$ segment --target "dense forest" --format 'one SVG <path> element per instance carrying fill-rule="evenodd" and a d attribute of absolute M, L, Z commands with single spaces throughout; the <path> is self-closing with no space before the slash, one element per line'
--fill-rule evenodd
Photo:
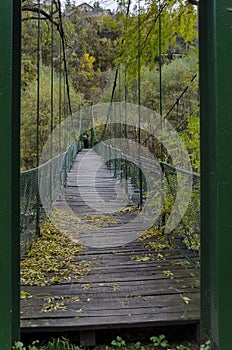
<path fill-rule="evenodd" d="M 22 0 L 22 53 L 21 110 L 21 170 L 29 169 L 36 166 L 36 145 L 41 150 L 52 130 L 71 113 L 78 111 L 81 106 L 112 101 L 125 101 L 138 104 L 138 84 L 140 93 L 139 103 L 158 112 L 173 125 L 185 142 L 190 154 L 194 171 L 199 172 L 199 123 L 198 100 L 198 54 L 197 49 L 198 43 L 197 12 L 195 7 L 185 0 L 177 0 L 161 1 L 149 0 L 144 3 L 129 1 L 117 2 L 117 10 L 105 10 L 98 1 L 92 6 L 84 4 L 77 6 L 68 1 L 62 6 L 59 0 Z M 152 149 L 154 142 L 146 145 Z"/>

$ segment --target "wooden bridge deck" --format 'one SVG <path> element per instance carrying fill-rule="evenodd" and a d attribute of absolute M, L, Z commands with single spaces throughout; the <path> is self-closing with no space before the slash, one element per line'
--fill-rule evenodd
<path fill-rule="evenodd" d="M 88 261 L 92 263 L 91 272 L 79 282 L 70 281 L 46 286 L 23 286 L 23 290 L 33 295 L 33 298 L 22 300 L 21 305 L 21 326 L 22 332 L 93 331 L 100 329 L 156 326 L 178 324 L 197 324 L 200 318 L 199 289 L 199 272 L 176 249 L 164 250 L 159 253 L 145 248 L 143 243 L 138 240 L 134 240 L 116 247 L 110 244 L 100 247 L 86 247 L 75 259 L 79 261 Z M 70 173 L 66 190 L 67 201 L 77 216 L 85 214 L 95 214 L 97 213 L 80 198 L 78 186 L 82 186 L 81 181 L 76 185 L 76 175 L 80 160 L 87 153 L 83 150 L 77 157 Z M 105 200 L 115 198 L 114 186 L 116 181 L 113 176 L 102 163 L 101 168 L 97 175 L 98 194 Z M 44 297 L 52 296 L 62 300 L 67 307 L 48 312 L 43 312 Z M 116 228 L 121 224 L 130 221 L 133 213 L 125 211 L 118 215 L 112 214 L 116 221 L 110 225 Z M 95 163 L 99 167 L 100 157 L 91 151 L 85 162 L 91 162 L 92 170 Z M 88 194 L 90 203 L 92 199 L 90 190 Z M 118 208 L 122 204 L 118 198 Z M 126 234 L 119 230 L 116 234 Z M 88 172 L 82 175 L 89 176 Z M 62 207 L 62 200 L 59 205 Z M 135 232 L 136 227 L 132 227 Z"/>

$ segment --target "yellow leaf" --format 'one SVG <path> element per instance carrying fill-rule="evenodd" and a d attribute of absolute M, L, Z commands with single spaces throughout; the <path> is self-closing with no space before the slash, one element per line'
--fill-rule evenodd
<path fill-rule="evenodd" d="M 186 304 L 190 304 L 188 303 L 192 300 L 191 299 L 185 296 L 180 295 L 182 299 L 183 299 Z"/>

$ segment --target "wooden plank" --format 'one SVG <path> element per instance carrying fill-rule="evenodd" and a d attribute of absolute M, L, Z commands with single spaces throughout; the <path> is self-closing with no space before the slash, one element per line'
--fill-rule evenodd
<path fill-rule="evenodd" d="M 97 318 L 67 318 L 42 319 L 41 321 L 34 319 L 26 320 L 23 322 L 22 329 L 23 332 L 33 331 L 34 332 L 59 331 L 63 330 L 76 331 L 85 329 L 93 329 L 98 330 L 102 329 L 117 328 L 144 327 L 153 326 L 186 324 L 197 324 L 199 321 L 199 312 L 194 312 L 190 314 L 183 312 L 171 313 L 165 312 L 167 313 L 161 315 L 159 312 L 155 315 L 151 314 L 147 315 L 126 316 L 119 318 L 115 316 L 106 317 L 102 316 Z"/>

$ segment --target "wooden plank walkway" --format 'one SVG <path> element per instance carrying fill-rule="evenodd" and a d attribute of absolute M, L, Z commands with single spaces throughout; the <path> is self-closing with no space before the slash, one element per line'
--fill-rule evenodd
<path fill-rule="evenodd" d="M 87 331 L 93 332 L 99 329 L 154 326 L 180 324 L 197 324 L 200 318 L 199 289 L 199 270 L 195 269 L 176 249 L 166 249 L 159 252 L 145 248 L 143 242 L 133 239 L 133 235 L 127 237 L 124 227 L 132 222 L 135 237 L 141 228 L 133 223 L 133 219 L 136 213 L 129 211 L 117 211 L 109 216 L 114 219 L 102 229 L 96 225 L 89 236 L 85 234 L 81 239 L 93 245 L 87 247 L 76 257 L 77 261 L 90 261 L 92 271 L 79 282 L 70 281 L 46 286 L 23 286 L 23 290 L 33 295 L 33 299 L 26 299 L 21 301 L 21 332 Z M 77 157 L 70 172 L 66 192 L 66 200 L 77 217 L 85 215 L 100 215 L 93 209 L 95 198 L 91 181 L 86 186 L 86 179 L 91 178 L 90 171 L 94 171 L 94 167 L 100 169 L 96 175 L 96 185 L 98 194 L 103 201 L 102 209 L 109 199 L 115 201 L 115 205 L 119 210 L 125 202 L 125 194 L 123 190 L 116 196 L 115 189 L 117 181 L 103 163 L 100 157 L 92 151 L 88 152 L 82 151 Z M 62 300 L 66 308 L 43 313 L 44 298 L 52 296 L 58 301 Z M 77 184 L 77 174 L 83 156 L 85 159 L 85 171 L 79 173 L 79 179 Z M 88 205 L 80 196 L 80 189 L 83 184 L 88 200 Z M 113 245 L 114 233 L 117 237 L 117 246 Z M 58 205 L 62 208 L 62 199 Z M 85 178 L 82 183 L 81 177 Z"/>

